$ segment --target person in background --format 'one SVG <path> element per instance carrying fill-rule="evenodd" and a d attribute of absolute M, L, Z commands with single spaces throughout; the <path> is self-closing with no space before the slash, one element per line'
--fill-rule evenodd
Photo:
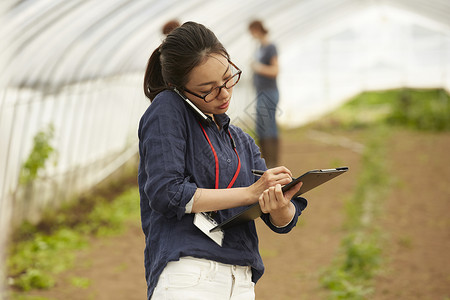
<path fill-rule="evenodd" d="M 161 30 L 162 30 L 163 35 L 167 36 L 169 33 L 173 31 L 173 30 L 181 25 L 179 21 L 175 19 L 169 21 L 164 24 Z"/>
<path fill-rule="evenodd" d="M 278 57 L 276 46 L 269 40 L 268 31 L 260 20 L 254 20 L 249 25 L 249 30 L 252 36 L 259 42 L 259 46 L 257 50 L 255 60 L 251 65 L 251 67 L 254 73 L 253 77 L 253 81 L 256 91 L 257 98 L 256 109 L 256 118 L 255 122 L 256 128 L 256 134 L 262 155 L 266 162 L 268 168 L 272 168 L 278 165 L 279 161 L 279 144 L 278 129 L 276 121 L 276 113 L 279 100 L 279 91 L 277 85 L 277 76 L 279 72 Z"/>
<path fill-rule="evenodd" d="M 200 228 L 220 223 L 241 212 L 250 205 L 258 202 L 263 213 L 261 217 L 265 224 L 275 233 L 288 233 L 296 224 L 301 213 L 307 205 L 307 201 L 301 197 L 291 198 L 301 188 L 301 182 L 283 194 L 281 186 L 291 182 L 291 173 L 286 167 L 280 166 L 268 170 L 253 139 L 240 128 L 230 124 L 230 119 L 226 113 L 230 104 L 233 88 L 239 81 L 242 72 L 232 61 L 229 54 L 211 30 L 198 23 L 187 22 L 171 32 L 150 56 L 144 78 L 144 93 L 150 99 L 151 104 L 141 118 L 138 129 L 140 158 L 138 176 L 142 227 L 146 244 L 144 255 L 148 299 L 178 299 L 187 300 L 218 299 L 249 300 L 255 298 L 254 285 L 265 271 L 259 251 L 255 222 L 251 221 L 214 233 Z M 260 177 L 255 176 L 253 169 L 264 171 Z"/>

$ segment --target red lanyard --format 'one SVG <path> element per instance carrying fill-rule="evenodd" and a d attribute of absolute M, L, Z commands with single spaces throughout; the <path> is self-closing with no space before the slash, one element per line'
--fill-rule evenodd
<path fill-rule="evenodd" d="M 212 150 L 214 156 L 215 162 L 215 189 L 219 189 L 219 163 L 217 154 L 205 130 L 200 122 L 199 123 L 206 138 Z M 234 141 L 229 130 L 228 129 L 228 134 L 230 138 L 232 145 L 233 149 L 235 152 L 237 156 L 238 160 L 238 166 L 236 171 L 232 179 L 227 187 L 227 188 L 231 188 L 236 180 L 241 168 L 241 162 L 238 153 L 236 149 L 236 146 Z"/>

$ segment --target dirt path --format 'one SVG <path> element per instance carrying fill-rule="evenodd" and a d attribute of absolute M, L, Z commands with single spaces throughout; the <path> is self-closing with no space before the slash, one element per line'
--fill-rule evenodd
<path fill-rule="evenodd" d="M 384 203 L 386 210 L 381 223 L 391 246 L 387 248 L 386 270 L 375 282 L 377 291 L 372 299 L 445 299 L 450 296 L 450 266 L 449 262 L 450 244 L 450 224 L 448 215 L 450 199 L 448 180 L 450 176 L 449 159 L 446 151 L 450 150 L 450 135 L 402 133 L 392 139 L 396 142 L 390 150 L 390 170 L 399 169 L 397 185 L 394 192 Z M 282 163 L 290 168 L 296 175 L 310 169 L 323 168 L 339 165 L 348 165 L 351 171 L 324 186 L 305 195 L 310 202 L 297 227 L 289 235 L 275 235 L 258 221 L 257 225 L 260 238 L 260 247 L 266 267 L 266 272 L 256 287 L 257 300 L 309 299 L 325 299 L 327 293 L 319 285 L 320 271 L 328 266 L 338 250 L 342 236 L 343 208 L 345 197 L 351 194 L 360 169 L 360 153 L 342 145 L 336 145 L 308 137 L 308 130 L 284 133 L 282 147 Z M 138 223 L 130 225 L 126 233 L 118 237 L 93 241 L 91 249 L 79 253 L 75 269 L 62 274 L 56 287 L 47 291 L 37 291 L 29 294 L 59 300 L 97 299 L 122 300 L 146 299 L 143 263 L 144 239 Z M 70 282 L 72 277 L 90 278 L 92 284 L 86 289 L 75 288 Z M 417 168 L 424 177 L 411 176 Z M 425 186 L 434 187 L 426 191 Z M 354 139 L 348 133 L 347 138 Z"/>
<path fill-rule="evenodd" d="M 381 222 L 386 238 L 390 242 L 384 250 L 386 255 L 385 263 L 386 267 L 376 282 L 376 293 L 374 299 L 381 300 L 397 299 L 420 300 L 427 299 L 446 300 L 450 299 L 450 157 L 450 134 L 440 134 L 409 132 L 400 132 L 391 137 L 392 145 L 389 150 L 390 169 L 395 175 L 391 196 L 384 203 L 384 213 Z"/>

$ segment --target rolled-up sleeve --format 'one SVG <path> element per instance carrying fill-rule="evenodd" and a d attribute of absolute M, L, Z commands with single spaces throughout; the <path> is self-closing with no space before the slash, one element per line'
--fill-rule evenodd
<path fill-rule="evenodd" d="M 144 169 L 145 181 L 143 184 L 143 189 L 151 209 L 156 211 L 164 215 L 168 218 L 176 217 L 180 220 L 186 211 L 186 205 L 192 198 L 197 188 L 196 184 L 190 181 L 190 177 L 185 175 L 185 157 L 187 134 L 187 130 L 186 126 L 182 126 L 183 118 L 182 112 L 178 111 L 176 105 L 170 106 L 169 99 L 165 99 L 160 101 L 153 101 L 152 106 L 143 116 L 140 123 L 139 130 L 141 165 Z"/>
<path fill-rule="evenodd" d="M 277 233 L 287 233 L 291 231 L 296 225 L 299 217 L 304 209 L 306 208 L 307 204 L 307 200 L 304 198 L 300 197 L 296 197 L 291 200 L 295 207 L 296 211 L 294 216 L 290 223 L 283 227 L 278 227 L 272 224 L 269 217 L 270 217 L 269 214 L 263 214 L 261 217 L 271 230 Z"/>

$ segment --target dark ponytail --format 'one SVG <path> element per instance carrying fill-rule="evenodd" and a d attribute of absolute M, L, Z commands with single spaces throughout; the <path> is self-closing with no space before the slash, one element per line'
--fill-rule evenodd
<path fill-rule="evenodd" d="M 146 96 L 152 101 L 157 94 L 166 89 L 162 74 L 161 62 L 160 57 L 161 54 L 159 48 L 155 49 L 148 61 L 147 68 L 145 73 L 144 82 L 144 92 Z"/>
<path fill-rule="evenodd" d="M 173 30 L 165 39 L 160 46 L 154 51 L 149 59 L 144 79 L 144 93 L 151 101 L 163 90 L 175 87 L 182 91 L 189 79 L 189 75 L 192 69 L 201 63 L 208 56 L 213 53 L 223 55 L 227 58 L 230 58 L 226 50 L 211 30 L 200 24 L 193 22 L 186 22 L 181 26 Z"/>

